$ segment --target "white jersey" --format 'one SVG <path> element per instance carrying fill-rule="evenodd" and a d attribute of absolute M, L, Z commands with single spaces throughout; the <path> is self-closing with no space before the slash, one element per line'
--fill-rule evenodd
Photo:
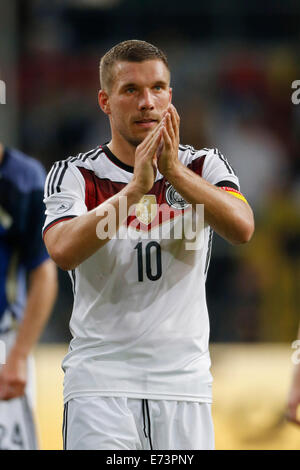
<path fill-rule="evenodd" d="M 76 397 L 91 395 L 188 401 L 211 402 L 211 388 L 210 359 L 208 346 L 209 336 L 209 321 L 206 302 L 205 285 L 212 241 L 212 229 L 206 224 L 202 230 L 203 246 L 197 250 L 186 250 L 186 237 L 168 238 L 166 231 L 171 232 L 184 214 L 188 205 L 158 171 L 153 187 L 120 229 L 118 233 L 130 232 L 134 236 L 112 238 L 93 255 L 70 272 L 74 295 L 74 302 L 70 325 L 72 337 L 68 353 L 63 361 L 64 378 L 64 402 Z M 54 164 L 46 180 L 45 189 L 46 218 L 44 232 L 57 223 L 83 214 L 95 208 L 122 189 L 133 177 L 133 168 L 119 161 L 105 145 Z M 226 186 L 239 190 L 239 181 L 228 161 L 215 149 L 204 149 L 197 151 L 191 147 L 179 145 L 179 155 L 181 162 L 213 185 Z M 155 239 L 145 238 L 149 227 L 168 227 L 156 234 Z M 170 212 L 165 210 L 160 214 L 155 208 L 170 207 Z"/>

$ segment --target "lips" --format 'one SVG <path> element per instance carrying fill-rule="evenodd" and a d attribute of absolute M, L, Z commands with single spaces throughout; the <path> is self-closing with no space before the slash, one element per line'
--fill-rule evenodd
<path fill-rule="evenodd" d="M 139 124 L 144 123 L 150 123 L 155 122 L 156 124 L 157 120 L 151 119 L 144 119 L 140 120 L 134 121 Z"/>
<path fill-rule="evenodd" d="M 139 127 L 146 128 L 150 128 L 157 124 L 158 121 L 153 119 L 143 119 L 135 121 L 135 124 L 139 126 Z"/>

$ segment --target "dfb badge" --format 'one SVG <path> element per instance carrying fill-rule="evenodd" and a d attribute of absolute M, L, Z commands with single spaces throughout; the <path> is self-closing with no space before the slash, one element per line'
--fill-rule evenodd
<path fill-rule="evenodd" d="M 181 210 L 186 208 L 189 207 L 189 203 L 186 202 L 180 194 L 176 191 L 174 187 L 170 185 L 168 187 L 166 191 L 166 200 L 169 205 L 175 209 Z"/>

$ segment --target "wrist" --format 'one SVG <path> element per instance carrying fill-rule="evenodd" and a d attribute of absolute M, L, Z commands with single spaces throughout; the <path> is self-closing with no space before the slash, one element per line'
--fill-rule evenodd
<path fill-rule="evenodd" d="M 164 175 L 168 182 L 173 185 L 173 183 L 176 183 L 181 176 L 184 168 L 184 165 L 178 160 L 164 172 Z"/>
<path fill-rule="evenodd" d="M 146 191 L 134 180 L 133 180 L 129 182 L 126 188 L 126 194 L 124 194 L 128 197 L 130 197 L 138 202 L 139 202 L 141 198 L 145 195 L 147 191 Z"/>

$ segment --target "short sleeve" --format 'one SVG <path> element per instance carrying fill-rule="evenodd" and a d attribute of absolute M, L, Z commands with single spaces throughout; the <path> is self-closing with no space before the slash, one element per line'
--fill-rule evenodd
<path fill-rule="evenodd" d="M 204 160 L 202 172 L 202 177 L 210 183 L 217 186 L 226 186 L 231 187 L 236 190 L 240 192 L 240 186 L 238 177 L 226 157 L 224 157 L 218 149 L 210 149 L 207 153 Z"/>
<path fill-rule="evenodd" d="M 56 162 L 51 169 L 48 175 L 45 183 L 44 198 L 44 203 L 46 207 L 45 213 L 46 217 L 43 229 L 43 237 L 47 230 L 59 222 L 79 216 L 87 212 L 87 208 L 85 202 L 85 182 L 80 172 L 74 164 L 68 160 Z"/>

